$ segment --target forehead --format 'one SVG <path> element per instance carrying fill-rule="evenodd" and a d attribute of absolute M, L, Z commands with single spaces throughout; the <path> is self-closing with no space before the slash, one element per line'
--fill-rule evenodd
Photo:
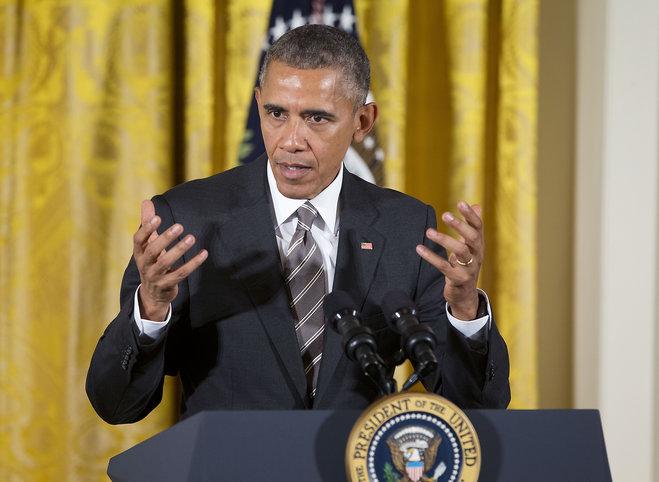
<path fill-rule="evenodd" d="M 344 85 L 342 71 L 337 68 L 299 69 L 278 61 L 273 61 L 268 67 L 267 74 L 261 89 L 264 96 L 271 98 L 283 97 L 302 98 L 318 98 L 318 100 L 337 100 L 348 97 L 348 93 Z"/>

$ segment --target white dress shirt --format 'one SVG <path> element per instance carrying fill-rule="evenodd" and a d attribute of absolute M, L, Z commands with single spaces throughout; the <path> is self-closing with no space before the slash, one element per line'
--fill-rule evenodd
<path fill-rule="evenodd" d="M 275 215 L 274 228 L 283 268 L 285 260 L 285 254 L 297 227 L 297 209 L 307 201 L 310 201 L 319 213 L 311 228 L 312 235 L 322 254 L 325 271 L 327 277 L 326 282 L 328 292 L 332 291 L 338 247 L 340 219 L 339 196 L 343 180 L 343 167 L 332 183 L 313 199 L 289 199 L 279 192 L 269 161 L 267 167 L 267 178 L 270 190 Z M 167 325 L 171 317 L 171 305 L 166 320 L 162 322 L 152 321 L 141 318 L 138 300 L 139 286 L 135 294 L 134 320 L 140 331 L 140 336 L 149 339 L 155 339 Z M 486 294 L 479 290 L 484 295 L 487 302 L 487 315 L 472 321 L 462 321 L 452 316 L 447 305 L 447 315 L 450 323 L 466 337 L 472 338 L 491 320 L 491 308 Z"/>

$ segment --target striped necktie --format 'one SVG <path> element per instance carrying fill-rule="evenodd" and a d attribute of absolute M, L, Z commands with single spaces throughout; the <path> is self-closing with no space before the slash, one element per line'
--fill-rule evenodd
<path fill-rule="evenodd" d="M 290 297 L 290 305 L 295 322 L 295 328 L 307 381 L 307 390 L 312 400 L 315 394 L 323 346 L 324 319 L 322 305 L 326 292 L 326 285 L 325 274 L 321 253 L 310 231 L 312 224 L 319 212 L 307 201 L 297 211 L 298 223 L 287 253 L 285 264 L 285 281 Z"/>

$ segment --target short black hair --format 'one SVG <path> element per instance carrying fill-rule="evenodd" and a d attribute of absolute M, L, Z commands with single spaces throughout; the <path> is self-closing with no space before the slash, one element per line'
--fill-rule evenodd
<path fill-rule="evenodd" d="M 288 32 L 275 41 L 265 55 L 259 74 L 259 85 L 264 85 L 270 63 L 277 60 L 293 68 L 302 69 L 338 68 L 343 71 L 345 81 L 350 91 L 346 96 L 355 102 L 355 108 L 365 104 L 370 85 L 370 64 L 367 56 L 359 41 L 347 33 L 337 28 L 324 25 L 313 24 L 299 27 Z"/>

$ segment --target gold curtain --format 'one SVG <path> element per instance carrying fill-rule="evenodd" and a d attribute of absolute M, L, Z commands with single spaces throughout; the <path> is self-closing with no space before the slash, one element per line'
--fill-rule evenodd
<path fill-rule="evenodd" d="M 139 224 L 139 201 L 171 186 L 184 172 L 173 162 L 183 151 L 185 136 L 177 134 L 175 117 L 183 111 L 178 98 L 186 96 L 172 74 L 177 65 L 174 40 L 185 32 L 173 22 L 182 6 L 166 0 L 81 1 L 3 0 L 0 4 L 0 402 L 0 480 L 103 480 L 109 457 L 172 424 L 176 411 L 173 395 L 142 423 L 112 428 L 97 418 L 85 396 L 84 383 L 91 353 L 104 327 L 118 311 L 118 289 L 124 268 L 132 250 L 132 235 Z M 190 45 L 200 46 L 188 65 L 204 68 L 199 90 L 184 110 L 190 119 L 189 148 L 199 166 L 189 170 L 195 173 L 210 172 L 209 125 L 199 130 L 199 137 L 193 137 L 193 120 L 209 123 L 212 89 L 204 81 L 213 65 L 214 14 L 209 2 L 189 2 L 189 20 L 196 22 Z"/>
<path fill-rule="evenodd" d="M 84 381 L 91 353 L 103 329 L 117 312 L 120 278 L 132 250 L 132 235 L 139 223 L 139 201 L 186 179 L 205 176 L 235 164 L 271 0 L 0 0 L 0 480 L 104 480 L 108 458 L 172 424 L 176 413 L 175 386 L 169 382 L 163 404 L 139 424 L 111 428 L 94 414 L 84 393 Z M 537 0 L 355 0 L 360 35 L 373 62 L 373 90 L 380 107 L 379 130 L 387 156 L 387 185 L 409 192 L 445 211 L 462 198 L 484 204 L 488 261 L 481 282 L 494 301 L 496 318 L 508 342 L 512 361 L 513 407 L 535 407 L 537 395 L 535 375 L 535 97 Z"/>
<path fill-rule="evenodd" d="M 538 398 L 537 375 L 537 325 L 536 208 L 537 48 L 538 0 L 423 0 L 409 2 L 409 33 L 408 44 L 405 179 L 402 189 L 432 205 L 440 212 L 454 209 L 460 199 L 482 205 L 485 226 L 486 258 L 480 281 L 493 303 L 495 319 L 508 345 L 511 362 L 511 408 L 537 408 Z"/>
<path fill-rule="evenodd" d="M 537 231 L 536 206 L 537 50 L 538 0 L 355 0 L 361 39 L 372 62 L 373 91 L 380 108 L 379 126 L 386 154 L 385 177 L 387 186 L 409 193 L 434 206 L 438 213 L 448 210 L 455 212 L 457 202 L 462 199 L 482 205 L 485 226 L 486 258 L 480 284 L 492 299 L 497 323 L 508 345 L 511 361 L 511 408 L 536 408 L 538 404 L 537 367 Z M 397 372 L 399 385 L 408 371 Z"/>

